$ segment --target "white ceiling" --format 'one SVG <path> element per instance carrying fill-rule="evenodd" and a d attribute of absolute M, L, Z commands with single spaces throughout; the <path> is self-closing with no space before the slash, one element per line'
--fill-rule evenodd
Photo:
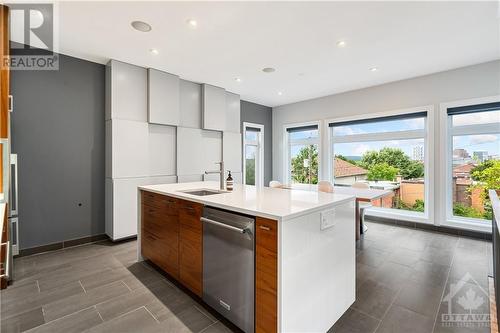
<path fill-rule="evenodd" d="M 60 53 L 104 63 L 111 58 L 142 66 L 155 68 L 176 74 L 185 79 L 217 85 L 239 94 L 244 99 L 270 106 L 274 106 L 427 74 L 488 61 L 500 58 L 498 2 L 303 2 L 61 2 L 59 8 Z M 152 32 L 144 33 L 133 30 L 129 24 L 134 20 L 144 20 L 153 26 Z M 194 30 L 185 23 L 188 18 L 197 19 L 198 27 Z M 276 67 L 276 72 L 267 75 L 260 70 L 265 67 Z M 337 48 L 336 41 L 343 39 L 348 45 L 344 48 Z M 149 53 L 150 48 L 159 49 L 159 56 Z M 375 73 L 368 70 L 375 66 L 381 69 Z M 237 83 L 234 77 L 240 77 L 243 82 Z"/>

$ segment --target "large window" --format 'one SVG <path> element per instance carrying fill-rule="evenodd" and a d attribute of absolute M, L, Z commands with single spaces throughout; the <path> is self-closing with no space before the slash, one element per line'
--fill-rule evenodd
<path fill-rule="evenodd" d="M 426 210 L 427 187 L 426 189 L 427 152 L 426 146 L 427 140 L 426 128 L 427 111 L 373 118 L 348 121 L 334 121 L 330 123 L 331 147 L 331 178 L 336 186 L 350 186 L 357 182 L 364 183 L 366 187 L 393 191 L 391 195 L 371 203 L 382 211 L 398 209 L 400 212 L 411 211 L 421 216 Z"/>
<path fill-rule="evenodd" d="M 448 153 L 447 182 L 447 216 L 453 220 L 485 224 L 492 220 L 491 203 L 488 196 L 488 189 L 500 189 L 500 102 L 485 104 L 447 108 L 448 128 L 447 149 Z"/>
<path fill-rule="evenodd" d="M 286 169 L 287 179 L 290 183 L 311 184 L 317 184 L 319 175 L 319 146 L 320 140 L 319 127 L 318 123 L 313 125 L 295 126 L 286 127 L 287 157 L 287 165 Z"/>
<path fill-rule="evenodd" d="M 243 124 L 244 128 L 244 177 L 244 184 L 249 185 L 253 185 L 264 186 L 264 157 L 263 159 L 264 149 L 263 141 L 264 133 L 264 125 L 249 123 L 246 122 Z"/>

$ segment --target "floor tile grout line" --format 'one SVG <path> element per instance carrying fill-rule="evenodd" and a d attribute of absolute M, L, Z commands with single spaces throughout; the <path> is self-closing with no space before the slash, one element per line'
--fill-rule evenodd
<path fill-rule="evenodd" d="M 102 321 L 103 323 L 104 321 L 104 320 L 102 316 L 96 306 L 94 304 L 94 309 L 95 309 L 99 316 Z"/>
<path fill-rule="evenodd" d="M 202 333 L 211 327 L 220 322 L 218 321 L 216 321 L 212 323 L 211 324 L 204 328 L 200 331 L 197 333 Z"/>
<path fill-rule="evenodd" d="M 382 320 L 380 319 L 379 319 L 359 309 L 351 305 L 351 307 L 350 308 L 354 310 L 355 311 L 356 311 L 373 319 L 379 322 Z"/>
<path fill-rule="evenodd" d="M 384 319 L 391 308 L 392 307 L 399 296 L 403 288 L 404 287 L 400 287 L 400 288 L 394 297 L 389 306 L 386 310 L 384 314 L 381 318 L 380 321 L 374 331 L 375 332 L 378 330 Z"/>
<path fill-rule="evenodd" d="M 150 314 L 157 323 L 161 323 L 160 322 L 147 307 L 146 305 L 143 305 L 144 309 Z"/>
<path fill-rule="evenodd" d="M 123 280 L 120 280 L 128 289 L 131 293 L 133 290 L 129 287 L 131 286 L 127 286 L 129 285 L 122 279 Z"/>
<path fill-rule="evenodd" d="M 458 248 L 459 240 L 460 242 L 460 237 L 458 237 L 458 240 L 455 245 L 453 251 L 452 259 L 451 260 L 449 268 L 448 266 L 448 271 L 446 279 L 443 290 L 441 296 L 441 301 L 444 300 L 443 299 L 446 291 L 446 287 L 449 281 L 451 270 L 452 266 L 454 262 L 456 253 L 456 249 Z M 438 308 L 436 313 L 433 327 L 432 332 L 434 332 L 436 328 L 437 320 L 439 315 L 440 307 L 442 302 L 441 303 L 440 301 L 440 305 Z"/>
<path fill-rule="evenodd" d="M 81 281 L 82 280 L 78 280 L 79 283 L 83 290 L 86 295 L 87 293 L 87 292 Z"/>
<path fill-rule="evenodd" d="M 211 318 L 202 310 L 195 304 L 193 305 L 195 309 L 201 313 L 210 320 L 214 320 Z M 215 321 L 217 321 L 216 319 Z"/>
<path fill-rule="evenodd" d="M 67 317 L 84 311 L 92 308 L 96 306 L 94 305 L 79 310 L 71 313 L 49 321 L 44 323 L 44 324 L 34 327 L 24 332 L 29 332 L 33 330 L 49 324 L 60 320 Z M 44 315 L 44 320 L 45 318 L 45 312 L 42 306 L 42 311 Z"/>

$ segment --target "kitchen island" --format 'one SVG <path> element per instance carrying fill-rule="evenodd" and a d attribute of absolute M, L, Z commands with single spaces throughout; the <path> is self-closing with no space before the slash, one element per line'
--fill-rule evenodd
<path fill-rule="evenodd" d="M 206 235 L 208 230 L 218 223 L 205 213 L 212 210 L 220 211 L 221 216 L 233 214 L 255 221 L 253 226 L 241 229 L 232 225 L 234 237 L 243 234 L 252 239 L 252 247 L 242 253 L 238 260 L 252 255 L 251 266 L 253 274 L 240 274 L 244 280 L 251 275 L 252 289 L 251 295 L 244 290 L 235 292 L 248 298 L 243 303 L 252 305 L 251 326 L 238 325 L 239 316 L 231 313 L 241 310 L 241 306 L 230 305 L 220 299 L 221 309 L 214 308 L 245 331 L 266 332 L 325 332 L 333 325 L 355 300 L 355 221 L 354 196 L 328 193 L 254 187 L 237 184 L 232 192 L 219 192 L 216 181 L 143 186 L 139 187 L 138 232 L 138 260 L 148 259 L 183 285 L 197 296 L 207 300 L 213 278 L 207 268 L 210 264 L 206 258 L 218 258 L 208 256 L 208 243 L 213 241 L 213 235 Z M 222 254 L 231 262 L 232 251 Z M 231 242 L 231 234 L 229 230 L 225 242 Z"/>

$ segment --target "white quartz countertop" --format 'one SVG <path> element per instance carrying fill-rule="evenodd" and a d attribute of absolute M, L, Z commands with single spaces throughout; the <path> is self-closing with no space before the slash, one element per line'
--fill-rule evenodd
<path fill-rule="evenodd" d="M 204 204 L 210 206 L 229 210 L 246 214 L 278 220 L 284 220 L 308 214 L 312 212 L 354 200 L 355 196 L 351 195 L 287 189 L 280 189 L 265 187 L 260 188 L 253 186 L 235 184 L 234 188 L 232 192 L 223 193 L 205 196 L 198 196 L 185 193 L 181 191 L 200 189 L 207 189 L 218 190 L 219 182 L 194 182 L 190 183 L 162 184 L 158 185 L 140 186 L 139 189 L 157 193 Z"/>

